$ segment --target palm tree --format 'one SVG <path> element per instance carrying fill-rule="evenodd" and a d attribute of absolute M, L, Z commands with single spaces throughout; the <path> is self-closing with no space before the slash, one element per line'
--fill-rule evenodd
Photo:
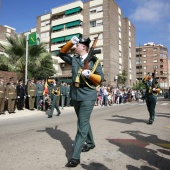
<path fill-rule="evenodd" d="M 25 58 L 26 52 L 26 37 L 24 36 L 19 36 L 16 34 L 15 33 L 14 37 L 6 37 L 7 41 L 8 41 L 9 45 L 7 46 L 0 44 L 0 48 L 1 46 L 4 50 L 4 51 L 8 56 L 9 57 L 0 56 L 0 61 L 4 61 L 0 63 L 3 63 L 8 69 L 8 71 L 12 71 L 17 72 L 19 80 L 20 78 L 24 80 L 25 74 L 25 66 L 26 60 L 25 62 L 26 56 Z M 40 45 L 30 46 L 28 48 L 28 77 L 33 77 L 37 78 L 41 77 L 45 75 L 49 76 L 54 74 L 55 70 L 52 65 L 52 59 L 50 53 L 47 52 L 45 48 L 45 44 L 43 43 L 38 44 Z M 42 66 L 46 68 L 47 67 L 48 67 L 52 70 L 47 72 L 44 74 L 42 74 L 43 71 Z M 2 64 L 0 64 L 0 69 L 2 66 Z M 41 72 L 41 74 L 38 73 Z"/>

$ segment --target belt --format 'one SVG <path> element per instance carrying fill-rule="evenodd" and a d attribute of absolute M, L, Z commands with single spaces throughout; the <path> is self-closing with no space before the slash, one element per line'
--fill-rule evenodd
<path fill-rule="evenodd" d="M 11 94 L 16 94 L 14 93 L 8 93 Z"/>
<path fill-rule="evenodd" d="M 76 82 L 72 83 L 73 86 L 79 88 L 88 87 L 86 83 L 74 83 Z"/>
<path fill-rule="evenodd" d="M 36 91 L 34 90 L 29 90 L 32 91 Z"/>

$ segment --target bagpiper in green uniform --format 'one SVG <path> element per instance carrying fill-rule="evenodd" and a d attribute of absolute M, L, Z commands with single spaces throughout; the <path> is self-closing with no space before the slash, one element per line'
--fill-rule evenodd
<path fill-rule="evenodd" d="M 6 97 L 8 104 L 7 106 L 9 114 L 11 113 L 15 113 L 15 106 L 17 97 L 16 86 L 14 84 L 14 79 L 12 78 L 10 78 L 10 81 L 8 85 L 7 84 L 6 93 Z"/>
<path fill-rule="evenodd" d="M 150 115 L 148 124 L 152 124 L 154 122 L 155 116 L 155 109 L 157 100 L 157 96 L 160 91 L 160 89 L 159 85 L 157 81 L 153 79 L 154 77 L 154 73 L 150 73 L 143 79 L 143 83 L 145 84 L 146 91 L 145 96 L 147 108 L 149 112 L 149 116 Z"/>
<path fill-rule="evenodd" d="M 0 76 L 0 114 L 4 114 L 5 105 L 5 101 L 6 93 L 5 95 L 6 91 L 6 85 L 4 83 L 4 79 L 2 78 L 4 78 L 1 74 Z"/>
<path fill-rule="evenodd" d="M 97 98 L 97 93 L 96 88 L 93 84 L 97 80 L 92 79 L 96 76 L 100 78 L 100 82 L 104 81 L 104 77 L 101 65 L 97 57 L 93 56 L 93 58 L 89 63 L 89 70 L 87 69 L 83 70 L 84 66 L 84 61 L 88 54 L 89 45 L 91 41 L 88 37 L 88 39 L 83 39 L 83 38 L 79 40 L 75 35 L 71 40 L 67 42 L 67 44 L 62 47 L 59 54 L 60 58 L 70 65 L 72 66 L 72 80 L 73 84 L 71 85 L 70 92 L 70 96 L 73 102 L 73 104 L 77 117 L 77 132 L 73 146 L 74 146 L 72 157 L 68 162 L 65 167 L 76 167 L 80 162 L 80 156 L 81 152 L 86 152 L 95 147 L 95 142 L 94 144 L 93 136 L 90 124 L 90 118 L 95 102 Z M 79 54 L 72 57 L 67 54 L 68 50 L 75 44 L 76 44 L 76 53 Z M 84 146 L 83 148 L 83 146 L 85 142 L 88 144 Z"/>

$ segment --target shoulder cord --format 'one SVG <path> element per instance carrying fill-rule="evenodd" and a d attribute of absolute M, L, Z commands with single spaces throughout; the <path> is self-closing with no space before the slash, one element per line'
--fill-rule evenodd
<path fill-rule="evenodd" d="M 89 84 L 83 75 L 81 74 L 82 79 L 83 79 L 87 86 L 93 89 L 95 89 L 100 86 L 93 87 Z M 94 72 L 96 69 L 100 61 L 98 58 L 94 65 L 92 69 L 91 73 L 95 73 Z M 81 71 L 82 73 L 82 68 Z"/>

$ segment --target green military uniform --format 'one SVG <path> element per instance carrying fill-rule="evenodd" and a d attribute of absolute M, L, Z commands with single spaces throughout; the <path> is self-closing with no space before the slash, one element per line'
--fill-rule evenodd
<path fill-rule="evenodd" d="M 30 110 L 34 110 L 35 99 L 36 95 L 36 87 L 35 83 L 29 82 L 27 86 L 27 92 L 29 99 L 29 108 Z"/>
<path fill-rule="evenodd" d="M 66 87 L 66 105 L 67 107 L 70 106 L 70 88 L 68 84 Z"/>
<path fill-rule="evenodd" d="M 145 98 L 147 107 L 149 114 L 150 118 L 149 116 L 149 124 L 152 124 L 154 122 L 155 116 L 155 110 L 157 99 L 157 95 L 159 94 L 155 91 L 153 91 L 153 86 L 153 81 L 147 80 L 145 82 L 143 78 L 143 82 L 145 85 L 146 90 L 145 94 Z M 158 82 L 156 81 L 154 86 L 155 86 L 154 88 L 157 89 L 159 89 L 160 88 Z"/>
<path fill-rule="evenodd" d="M 91 112 L 92 112 L 95 102 L 97 98 L 97 92 L 95 87 L 89 80 L 85 78 L 88 83 L 91 87 L 88 86 L 83 79 L 81 75 L 80 78 L 80 82 L 79 87 L 75 87 L 75 84 L 76 78 L 78 74 L 79 69 L 84 67 L 84 62 L 81 62 L 80 58 L 81 57 L 76 55 L 72 57 L 64 53 L 60 52 L 59 56 L 61 57 L 60 58 L 64 60 L 64 61 L 72 66 L 72 81 L 73 83 L 70 88 L 70 96 L 73 102 L 74 108 L 78 119 L 77 124 L 77 132 L 74 143 L 74 149 L 72 157 L 72 159 L 80 160 L 80 154 L 82 150 L 83 145 L 86 141 L 88 147 L 94 147 L 95 145 L 93 138 L 93 135 L 91 130 L 90 121 Z M 101 80 L 104 81 L 104 76 L 102 70 L 101 64 L 99 63 L 95 71 L 94 70 L 94 74 L 97 74 L 101 76 Z M 95 56 L 93 61 L 92 59 L 89 64 L 89 68 L 91 71 L 96 61 L 96 57 Z"/>
<path fill-rule="evenodd" d="M 4 114 L 5 102 L 6 93 L 5 95 L 6 92 L 6 86 L 3 81 L 2 78 L 3 80 L 3 76 L 0 76 L 1 81 L 0 82 L 0 114 Z"/>
<path fill-rule="evenodd" d="M 39 82 L 37 82 L 36 85 L 36 105 L 37 109 L 40 101 L 41 100 L 43 100 L 43 94 L 44 88 L 44 84 L 42 84 Z"/>
<path fill-rule="evenodd" d="M 6 98 L 8 102 L 7 109 L 8 107 L 8 112 L 10 113 L 14 113 L 15 111 L 15 105 L 17 97 L 16 86 L 15 85 L 10 83 L 11 84 L 7 85 L 6 92 Z"/>
<path fill-rule="evenodd" d="M 62 83 L 60 87 L 60 93 L 61 107 L 63 108 L 65 104 L 66 92 L 66 86 Z"/>
<path fill-rule="evenodd" d="M 56 108 L 58 115 L 57 113 L 58 117 L 61 113 L 59 109 L 58 102 L 59 97 L 60 93 L 60 89 L 59 85 L 55 85 L 55 87 L 54 85 L 51 94 L 52 92 L 52 102 L 50 114 L 49 113 L 48 118 L 51 118 L 53 116 L 54 108 Z"/>

